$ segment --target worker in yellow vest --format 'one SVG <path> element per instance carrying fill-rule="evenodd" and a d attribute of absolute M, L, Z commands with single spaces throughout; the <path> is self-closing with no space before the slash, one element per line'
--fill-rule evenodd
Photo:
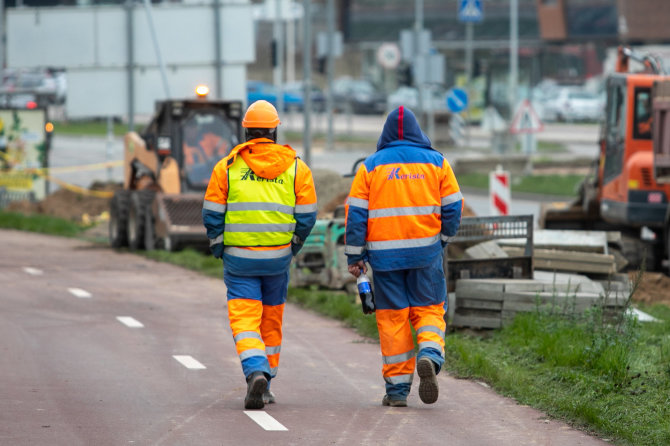
<path fill-rule="evenodd" d="M 266 404 L 275 402 L 275 396 L 269 389 L 270 380 L 277 376 L 282 336 L 282 321 L 289 280 L 289 267 L 292 257 L 297 254 L 315 223 L 317 211 L 317 200 L 311 171 L 290 146 L 276 144 L 277 127 L 280 122 L 276 109 L 269 102 L 261 100 L 250 105 L 243 119 L 246 142 L 238 145 L 214 167 L 205 196 L 202 213 L 212 253 L 216 258 L 223 258 L 229 320 L 235 344 L 247 382 L 245 409 L 261 409 Z"/>

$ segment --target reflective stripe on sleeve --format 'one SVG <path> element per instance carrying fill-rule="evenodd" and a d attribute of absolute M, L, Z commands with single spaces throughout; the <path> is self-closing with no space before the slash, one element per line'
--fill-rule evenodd
<path fill-rule="evenodd" d="M 369 218 L 389 217 L 400 216 L 422 215 L 439 214 L 441 210 L 439 206 L 417 206 L 413 207 L 404 207 L 388 208 L 369 210 Z"/>
<path fill-rule="evenodd" d="M 243 352 L 239 355 L 240 360 L 244 360 L 251 357 L 255 356 L 259 356 L 266 357 L 266 354 L 264 350 L 258 349 L 250 349 Z"/>
<path fill-rule="evenodd" d="M 228 223 L 225 228 L 226 232 L 231 232 L 229 233 L 238 232 L 292 232 L 295 228 L 295 223 L 283 224 L 243 223 Z"/>
<path fill-rule="evenodd" d="M 443 348 L 439 343 L 432 341 L 424 341 L 426 342 L 422 342 L 418 343 L 419 350 L 421 350 L 427 348 L 433 348 L 441 352 Z"/>
<path fill-rule="evenodd" d="M 401 354 L 386 356 L 382 356 L 382 361 L 384 365 L 394 364 L 406 361 L 416 356 L 413 349 L 409 351 Z"/>
<path fill-rule="evenodd" d="M 266 346 L 265 350 L 267 355 L 272 355 L 280 353 L 281 349 L 281 345 L 277 346 L 270 347 Z"/>
<path fill-rule="evenodd" d="M 344 249 L 345 254 L 358 255 L 363 253 L 364 248 L 363 246 L 359 246 L 345 245 L 345 251 Z"/>
<path fill-rule="evenodd" d="M 270 369 L 270 374 L 272 378 L 276 377 L 278 371 L 278 367 L 275 367 Z"/>
<path fill-rule="evenodd" d="M 279 249 L 267 250 L 251 250 L 235 247 L 226 247 L 223 251 L 227 254 L 237 257 L 252 259 L 267 259 L 280 258 L 286 256 L 291 255 L 290 247 L 283 248 Z"/>
<path fill-rule="evenodd" d="M 365 209 L 368 209 L 368 204 L 369 206 L 368 200 L 358 198 L 354 197 L 349 197 L 348 199 L 348 203 L 350 206 L 354 206 Z"/>
<path fill-rule="evenodd" d="M 409 248 L 430 246 L 440 240 L 439 235 L 435 236 L 415 239 L 392 240 L 386 241 L 374 241 L 368 242 L 366 246 L 368 250 L 381 250 L 388 249 Z M 345 251 L 346 253 L 346 246 Z"/>
<path fill-rule="evenodd" d="M 254 338 L 259 340 L 262 341 L 262 338 L 260 334 L 254 331 L 243 331 L 234 336 L 234 342 L 236 343 L 243 339 Z"/>
<path fill-rule="evenodd" d="M 384 377 L 384 379 L 387 383 L 395 385 L 396 384 L 400 384 L 407 383 L 411 384 L 413 380 L 413 374 L 408 374 L 404 375 L 392 376 Z"/>
<path fill-rule="evenodd" d="M 445 242 L 449 242 L 453 237 L 451 236 L 447 236 L 443 234 L 440 234 L 440 240 Z"/>
<path fill-rule="evenodd" d="M 207 200 L 204 200 L 203 205 L 203 209 L 205 209 L 213 211 L 222 213 L 226 211 L 226 205 Z"/>
<path fill-rule="evenodd" d="M 214 239 L 209 239 L 209 245 L 210 247 L 216 244 L 222 243 L 223 241 L 223 234 L 220 235 Z"/>
<path fill-rule="evenodd" d="M 441 198 L 441 204 L 442 206 L 450 204 L 458 201 L 463 199 L 462 193 L 459 191 L 457 192 Z"/>
<path fill-rule="evenodd" d="M 445 332 L 441 330 L 437 327 L 433 325 L 428 325 L 420 327 L 416 331 L 417 335 L 423 332 L 433 332 L 439 334 L 443 339 L 445 336 Z"/>
<path fill-rule="evenodd" d="M 317 202 L 312 204 L 296 205 L 295 208 L 295 213 L 308 213 L 317 212 Z"/>
<path fill-rule="evenodd" d="M 293 213 L 293 206 L 283 205 L 278 203 L 260 202 L 235 202 L 228 204 L 228 211 L 275 211 L 290 215 L 294 214 Z"/>

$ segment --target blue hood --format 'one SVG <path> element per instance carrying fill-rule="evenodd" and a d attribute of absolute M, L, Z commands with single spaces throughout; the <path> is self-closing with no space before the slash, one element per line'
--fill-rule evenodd
<path fill-rule="evenodd" d="M 382 132 L 377 144 L 377 150 L 381 150 L 391 143 L 399 141 L 407 142 L 431 148 L 431 142 L 427 136 L 423 133 L 413 112 L 404 106 L 400 106 L 389 114 L 384 125 Z"/>

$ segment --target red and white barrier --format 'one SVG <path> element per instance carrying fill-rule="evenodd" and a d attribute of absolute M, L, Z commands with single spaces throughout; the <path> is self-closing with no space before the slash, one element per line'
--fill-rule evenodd
<path fill-rule="evenodd" d="M 489 177 L 489 193 L 490 213 L 494 216 L 502 216 L 509 215 L 510 203 L 511 203 L 510 180 L 510 173 L 507 171 L 503 171 L 500 165 L 496 171 L 490 172 Z"/>

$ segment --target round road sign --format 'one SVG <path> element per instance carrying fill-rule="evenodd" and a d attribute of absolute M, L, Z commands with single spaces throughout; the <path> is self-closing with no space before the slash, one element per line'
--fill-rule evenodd
<path fill-rule="evenodd" d="M 393 69 L 397 68 L 399 64 L 401 59 L 401 55 L 400 50 L 398 45 L 394 43 L 384 43 L 378 48 L 377 55 L 377 60 L 381 66 L 387 69 Z"/>
<path fill-rule="evenodd" d="M 451 112 L 458 113 L 467 108 L 468 102 L 467 92 L 461 88 L 453 88 L 448 91 L 446 98 L 447 107 Z"/>

